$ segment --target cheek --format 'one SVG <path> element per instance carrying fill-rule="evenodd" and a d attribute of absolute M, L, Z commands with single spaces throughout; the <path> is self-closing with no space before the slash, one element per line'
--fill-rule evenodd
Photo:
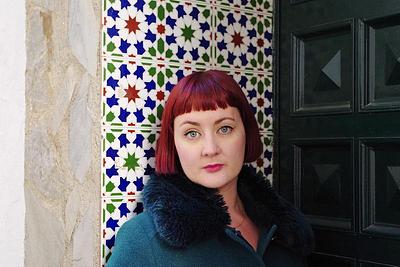
<path fill-rule="evenodd" d="M 243 134 L 242 134 L 235 140 L 233 145 L 231 147 L 232 151 L 234 151 L 234 154 L 238 156 L 244 157 L 246 141 L 245 139 L 245 135 Z"/>
<path fill-rule="evenodd" d="M 194 157 L 194 153 L 193 148 L 190 147 L 190 146 L 183 144 L 185 143 L 180 142 L 177 140 L 179 142 L 175 142 L 175 145 L 178 156 L 183 169 L 187 169 L 188 166 L 192 165 L 193 161 L 195 161 Z"/>
<path fill-rule="evenodd" d="M 181 163 L 182 164 L 188 161 L 189 159 L 187 158 L 191 155 L 187 152 L 187 149 L 182 148 L 184 147 L 178 146 L 177 147 L 177 152 L 179 159 Z"/>
<path fill-rule="evenodd" d="M 245 151 L 245 142 L 242 141 L 238 142 L 237 147 L 237 148 L 241 148 L 240 149 L 236 149 L 236 153 L 235 154 L 237 155 L 237 159 L 240 160 L 241 165 L 242 164 L 244 163 Z"/>

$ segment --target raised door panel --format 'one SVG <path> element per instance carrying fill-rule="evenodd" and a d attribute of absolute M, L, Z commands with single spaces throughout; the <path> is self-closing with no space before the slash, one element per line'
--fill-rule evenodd
<path fill-rule="evenodd" d="M 295 179 L 298 186 L 298 199 L 300 208 L 310 219 L 313 225 L 329 227 L 350 231 L 354 228 L 353 209 L 354 204 L 353 187 L 353 149 L 352 140 L 339 140 L 301 140 L 296 141 L 294 147 L 295 169 Z"/>
<path fill-rule="evenodd" d="M 309 259 L 308 263 L 310 267 L 355 267 L 357 262 L 353 259 L 348 258 L 344 257 L 340 257 L 332 255 L 324 254 L 313 254 Z"/>
<path fill-rule="evenodd" d="M 396 110 L 400 109 L 400 13 L 393 15 L 375 18 L 364 19 L 362 26 L 364 31 L 365 59 L 365 69 L 367 76 L 365 80 L 365 88 L 362 97 L 361 109 L 370 112 L 374 110 L 378 111 L 389 110 Z"/>
<path fill-rule="evenodd" d="M 377 138 L 375 139 L 362 139 L 360 142 L 362 175 L 363 191 L 363 205 L 362 232 L 374 235 L 384 235 L 392 238 L 396 238 L 400 240 L 400 139 L 392 138 Z"/>
<path fill-rule="evenodd" d="M 305 31 L 295 32 L 292 39 L 293 63 L 293 98 L 292 109 L 296 115 L 300 115 L 323 113 L 351 112 L 353 93 L 353 37 L 354 33 L 352 20 L 347 20 L 342 22 L 316 26 Z"/>

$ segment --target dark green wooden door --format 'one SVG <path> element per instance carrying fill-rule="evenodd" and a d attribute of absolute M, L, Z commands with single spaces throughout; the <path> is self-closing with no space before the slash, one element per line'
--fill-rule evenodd
<path fill-rule="evenodd" d="M 316 251 L 310 258 L 310 266 L 326 267 L 333 266 L 400 266 L 400 0 L 315 0 L 311 1 L 279 0 L 275 2 L 276 17 L 275 106 L 276 113 L 275 182 L 282 195 L 291 200 L 305 213 L 312 223 L 316 236 Z"/>

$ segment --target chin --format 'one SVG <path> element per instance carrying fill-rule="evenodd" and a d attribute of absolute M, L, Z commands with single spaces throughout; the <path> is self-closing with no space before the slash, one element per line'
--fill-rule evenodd
<path fill-rule="evenodd" d="M 204 187 L 216 189 L 224 185 L 223 184 L 216 182 L 212 181 L 208 181 L 200 182 L 202 181 L 196 183 L 203 186 L 204 186 Z"/>
<path fill-rule="evenodd" d="M 205 182 L 198 183 L 208 188 L 212 188 L 217 189 L 221 188 L 232 182 L 235 179 L 227 179 L 226 177 L 220 177 L 222 176 L 217 177 L 207 177 L 200 180 Z"/>

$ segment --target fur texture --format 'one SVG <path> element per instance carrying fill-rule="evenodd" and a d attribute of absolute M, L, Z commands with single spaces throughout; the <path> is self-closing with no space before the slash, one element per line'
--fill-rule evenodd
<path fill-rule="evenodd" d="M 153 175 L 146 186 L 144 192 L 144 204 L 146 209 L 153 216 L 156 229 L 160 238 L 172 247 L 183 248 L 195 243 L 221 234 L 230 223 L 230 218 L 222 197 L 216 189 L 210 189 L 194 183 L 184 176 L 163 176 Z M 288 202 L 276 194 L 268 180 L 256 174 L 253 169 L 244 166 L 239 174 L 238 185 L 238 192 L 248 215 L 258 226 L 269 227 L 273 224 L 278 226 L 275 241 L 301 255 L 308 255 L 313 250 L 313 233 L 311 227 L 303 215 Z"/>

